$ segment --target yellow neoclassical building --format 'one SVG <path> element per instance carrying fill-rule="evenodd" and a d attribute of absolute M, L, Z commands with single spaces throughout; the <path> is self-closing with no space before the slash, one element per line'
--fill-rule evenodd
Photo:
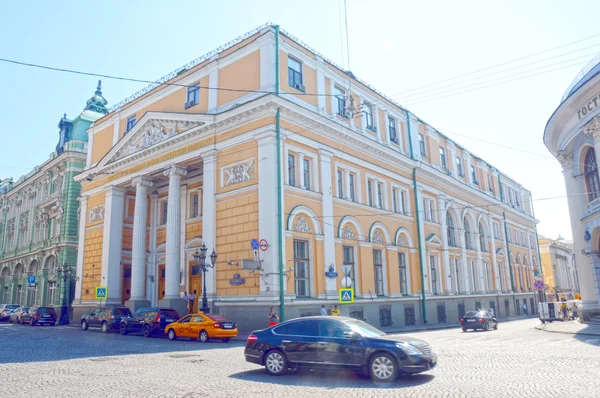
<path fill-rule="evenodd" d="M 235 319 L 245 330 L 265 326 L 270 305 L 285 311 L 285 318 L 317 313 L 322 305 L 337 304 L 340 287 L 354 287 L 357 300 L 342 307 L 342 313 L 382 326 L 456 321 L 465 310 L 493 307 L 501 315 L 518 313 L 524 304 L 534 307 L 533 279 L 539 276 L 539 256 L 531 194 L 516 181 L 473 154 L 379 92 L 276 26 L 265 25 L 182 67 L 116 105 L 90 128 L 87 169 L 76 178 L 82 185 L 77 289 L 74 305 L 76 315 L 96 305 L 94 288 L 108 286 L 108 303 L 132 306 L 169 305 L 183 311 L 183 293 L 195 290 L 201 295 L 202 275 L 193 255 L 202 244 L 217 254 L 216 266 L 205 275 L 211 310 Z M 254 238 L 262 243 L 256 254 L 250 243 Z"/>

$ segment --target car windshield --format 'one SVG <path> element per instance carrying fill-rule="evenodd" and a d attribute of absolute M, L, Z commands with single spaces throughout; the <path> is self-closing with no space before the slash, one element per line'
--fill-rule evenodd
<path fill-rule="evenodd" d="M 357 321 L 345 321 L 344 323 L 350 327 L 353 331 L 363 336 L 368 337 L 378 337 L 383 336 L 387 334 L 368 324 L 361 321 L 355 320 Z"/>
<path fill-rule="evenodd" d="M 165 309 L 161 309 L 160 311 L 161 315 L 167 318 L 173 319 L 175 320 L 179 319 L 179 317 L 176 311 L 174 310 Z"/>
<path fill-rule="evenodd" d="M 477 316 L 478 312 L 474 311 L 469 311 L 464 315 L 467 317 L 473 317 Z"/>
<path fill-rule="evenodd" d="M 213 321 L 218 322 L 227 322 L 230 321 L 226 318 L 220 315 L 212 314 L 207 314 L 206 316 Z"/>

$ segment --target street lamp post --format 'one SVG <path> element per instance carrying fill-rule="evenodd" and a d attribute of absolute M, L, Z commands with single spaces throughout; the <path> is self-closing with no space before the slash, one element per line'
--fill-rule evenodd
<path fill-rule="evenodd" d="M 194 257 L 196 264 L 201 267 L 202 273 L 203 286 L 202 299 L 202 304 L 201 311 L 206 314 L 210 312 L 210 308 L 208 306 L 208 302 L 206 294 L 206 273 L 209 268 L 215 268 L 217 255 L 214 248 L 212 253 L 210 256 L 211 263 L 209 265 L 206 261 L 207 248 L 203 242 L 199 252 L 197 248 Z"/>
<path fill-rule="evenodd" d="M 61 325 L 67 325 L 70 323 L 68 311 L 68 292 L 70 291 L 70 287 L 69 283 L 72 275 L 72 268 L 66 264 L 57 267 L 57 274 L 59 278 L 63 283 L 63 297 L 61 309 L 61 313 L 59 323 Z"/>

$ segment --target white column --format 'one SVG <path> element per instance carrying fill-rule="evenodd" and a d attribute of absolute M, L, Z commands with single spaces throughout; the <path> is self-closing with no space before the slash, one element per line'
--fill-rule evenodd
<path fill-rule="evenodd" d="M 156 241 L 157 235 L 158 213 L 158 192 L 154 191 L 150 196 L 150 236 L 149 241 L 150 255 L 148 259 L 147 269 L 146 274 L 152 277 L 146 285 L 146 296 L 153 306 L 157 304 L 157 293 L 158 279 L 156 259 Z"/>
<path fill-rule="evenodd" d="M 321 149 L 319 152 L 320 159 L 322 195 L 322 209 L 324 220 L 331 220 L 333 215 L 333 204 L 331 168 L 331 160 L 333 153 L 329 151 Z M 324 253 L 324 269 L 317 272 L 326 272 L 330 266 L 336 266 L 335 261 L 335 240 L 333 223 L 327 222 L 323 224 L 324 243 L 323 247 Z M 337 298 L 337 287 L 335 278 L 326 278 L 325 282 L 326 298 Z M 319 220 L 313 220 L 314 223 L 319 223 Z M 336 267 L 336 272 L 339 272 Z"/>
<path fill-rule="evenodd" d="M 88 203 L 88 196 L 83 196 L 79 198 L 80 214 L 79 218 L 78 239 L 77 262 L 75 296 L 74 301 L 77 303 L 81 301 L 82 294 L 83 274 L 83 268 L 85 244 L 87 215 Z"/>
<path fill-rule="evenodd" d="M 179 261 L 181 241 L 180 230 L 180 214 L 181 210 L 180 193 L 181 178 L 187 174 L 186 169 L 176 166 L 172 166 L 163 172 L 165 176 L 169 177 L 169 181 L 166 234 L 166 257 L 165 300 L 181 299 L 179 290 L 180 280 L 180 268 Z"/>
<path fill-rule="evenodd" d="M 212 253 L 213 249 L 218 253 L 216 246 L 216 192 L 217 170 L 217 151 L 212 149 L 201 154 L 203 161 L 203 168 L 204 172 L 203 177 L 202 202 L 202 239 L 207 248 L 207 257 L 206 261 L 210 263 L 209 257 Z M 206 282 L 207 296 L 214 298 L 216 295 L 216 278 L 217 268 L 209 270 L 206 274 Z"/>
<path fill-rule="evenodd" d="M 131 290 L 131 300 L 146 300 L 145 282 L 146 278 L 146 245 L 148 205 L 147 190 L 154 185 L 151 180 L 143 177 L 137 177 L 132 180 L 132 186 L 136 188 L 136 192 L 133 227 L 132 248 Z"/>
<path fill-rule="evenodd" d="M 181 210 L 180 215 L 180 235 L 183 241 L 180 245 L 180 253 L 179 251 L 180 258 L 180 269 L 181 279 L 180 288 L 182 285 L 185 291 L 189 291 L 188 280 L 188 262 L 186 258 L 186 254 L 185 247 L 187 242 L 186 231 L 186 221 L 189 207 L 188 202 L 188 185 L 183 183 L 180 187 L 180 199 L 181 201 L 180 206 Z"/>
<path fill-rule="evenodd" d="M 263 271 L 260 272 L 264 275 L 260 278 L 260 291 L 261 295 L 278 297 L 280 288 L 279 279 L 279 237 L 278 224 L 277 165 L 277 154 L 276 137 L 274 130 L 256 135 L 255 137 L 258 142 L 258 158 L 261 159 L 260 166 L 260 178 L 258 182 L 259 212 L 259 236 L 270 244 L 266 252 L 261 253 Z M 285 283 L 283 288 L 285 291 Z"/>
<path fill-rule="evenodd" d="M 121 272 L 123 224 L 124 216 L 124 207 L 126 190 L 120 187 L 113 186 L 107 188 L 105 202 L 105 213 L 103 235 L 102 266 L 102 279 L 101 284 L 107 286 L 108 290 L 108 295 L 107 304 L 121 304 Z"/>
<path fill-rule="evenodd" d="M 445 280 L 446 292 L 448 294 L 453 294 L 455 291 L 455 282 L 452 276 L 453 274 L 451 268 L 448 245 L 448 236 L 447 231 L 446 216 L 445 205 L 444 203 L 446 199 L 444 195 L 439 195 L 438 200 L 439 219 L 441 226 L 441 231 L 443 246 L 443 263 Z"/>
<path fill-rule="evenodd" d="M 428 277 L 430 265 L 426 247 L 424 227 L 424 222 L 421 222 L 419 230 L 417 232 L 420 236 L 420 241 L 422 244 L 419 250 L 421 250 L 421 256 L 424 262 L 423 267 L 424 288 L 426 294 L 431 293 L 430 287 L 431 285 Z M 424 210 L 425 209 L 421 209 L 423 202 L 423 190 L 421 187 L 417 187 L 417 205 L 420 209 L 421 215 L 418 216 L 423 218 Z"/>
<path fill-rule="evenodd" d="M 474 243 L 477 249 L 477 264 L 478 274 L 476 279 L 474 282 L 475 289 L 479 292 L 484 292 L 485 290 L 484 275 L 484 271 L 482 261 L 480 242 L 480 235 L 478 229 L 478 225 L 474 226 L 475 231 L 478 231 L 473 235 L 475 235 L 475 241 Z"/>
<path fill-rule="evenodd" d="M 497 264 L 496 249 L 495 242 L 495 238 L 493 230 L 493 218 L 488 216 L 487 221 L 488 219 L 488 228 L 490 232 L 492 265 L 494 272 L 494 280 L 495 286 L 489 289 L 493 292 L 498 292 L 500 289 L 500 282 L 499 269 Z"/>
<path fill-rule="evenodd" d="M 298 181 L 300 181 L 300 188 L 302 189 L 306 189 L 305 183 L 304 166 L 304 160 L 305 154 L 301 152 L 299 153 L 298 154 L 298 162 L 297 169 L 300 175 Z"/>
<path fill-rule="evenodd" d="M 464 226 L 463 224 L 464 220 L 458 220 L 458 225 L 463 227 L 458 227 L 458 232 L 461 251 L 461 257 L 463 276 L 462 274 L 463 281 L 462 286 L 464 286 L 464 293 L 471 293 L 470 283 L 469 278 L 469 266 L 466 254 L 466 244 L 464 230 Z"/>

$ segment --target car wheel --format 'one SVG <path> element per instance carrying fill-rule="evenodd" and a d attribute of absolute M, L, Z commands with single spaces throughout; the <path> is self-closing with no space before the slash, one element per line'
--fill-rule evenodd
<path fill-rule="evenodd" d="M 108 333 L 109 331 L 109 330 L 107 322 L 102 322 L 101 327 L 101 331 L 104 333 Z"/>
<path fill-rule="evenodd" d="M 177 336 L 176 337 L 176 333 L 174 329 L 169 329 L 168 334 L 168 335 L 169 340 L 176 340 Z"/>
<path fill-rule="evenodd" d="M 398 374 L 398 370 L 395 361 L 392 356 L 386 353 L 376 353 L 371 360 L 369 366 L 371 379 L 374 381 L 389 382 L 395 380 Z"/>
<path fill-rule="evenodd" d="M 83 331 L 87 331 L 89 327 L 87 321 L 83 320 L 81 323 L 81 330 Z"/>
<path fill-rule="evenodd" d="M 221 340 L 223 341 L 221 342 L 226 343 L 230 341 L 230 339 L 229 338 L 225 338 Z"/>
<path fill-rule="evenodd" d="M 275 376 L 279 376 L 283 375 L 287 372 L 288 368 L 287 358 L 281 351 L 277 350 L 269 351 L 264 361 L 265 365 L 265 368 L 269 374 Z"/>
<path fill-rule="evenodd" d="M 124 323 L 123 322 L 120 326 L 119 331 L 121 335 L 127 335 L 128 331 L 127 330 L 127 325 Z"/>
<path fill-rule="evenodd" d="M 489 331 L 489 324 L 486 322 L 485 321 L 483 328 L 484 331 Z"/>
<path fill-rule="evenodd" d="M 201 342 L 205 343 L 209 342 L 209 336 L 205 329 L 200 332 L 200 333 L 199 337 Z"/>
<path fill-rule="evenodd" d="M 468 330 L 468 329 L 463 327 L 462 330 L 465 334 Z"/>
<path fill-rule="evenodd" d="M 147 338 L 150 338 L 151 336 L 151 329 L 149 325 L 144 325 L 143 330 L 143 336 Z"/>

